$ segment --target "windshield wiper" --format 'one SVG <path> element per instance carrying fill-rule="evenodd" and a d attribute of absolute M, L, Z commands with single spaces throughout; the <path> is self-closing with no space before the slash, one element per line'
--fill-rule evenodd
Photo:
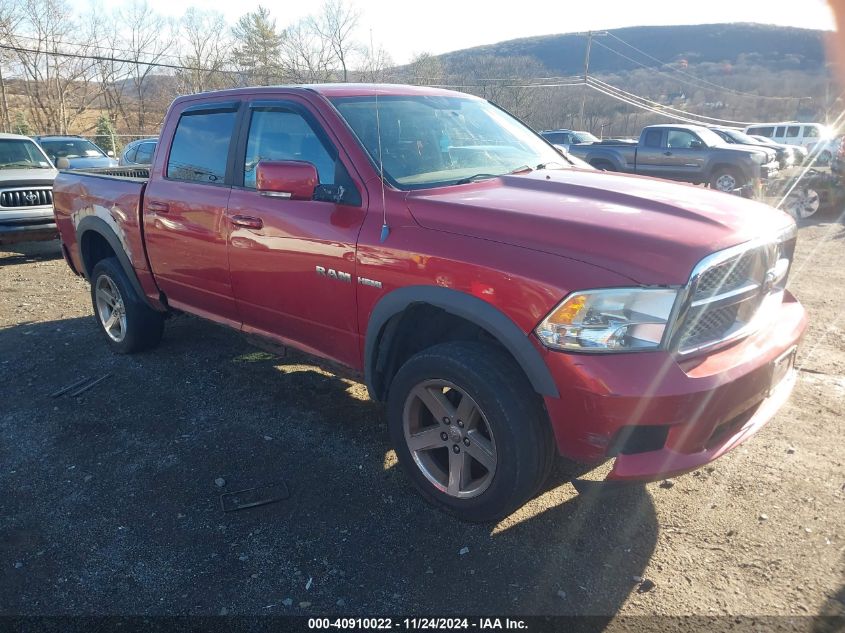
<path fill-rule="evenodd" d="M 19 162 L 8 163 L 1 165 L 0 164 L 0 168 L 4 169 L 11 168 L 47 168 L 37 164 L 24 161 L 17 161 Z"/>
<path fill-rule="evenodd" d="M 469 183 L 493 178 L 497 178 L 506 175 L 510 175 L 520 173 L 526 173 L 534 170 L 528 165 L 523 165 L 509 172 L 502 174 L 480 173 L 464 178 L 458 180 L 453 183 L 455 185 L 469 184 Z"/>

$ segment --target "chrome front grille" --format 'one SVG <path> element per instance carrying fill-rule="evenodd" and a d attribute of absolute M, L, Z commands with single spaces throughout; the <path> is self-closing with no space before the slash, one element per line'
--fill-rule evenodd
<path fill-rule="evenodd" d="M 674 348 L 681 354 L 688 354 L 710 348 L 739 338 L 753 331 L 762 307 L 772 301 L 779 302 L 786 283 L 795 240 L 792 232 L 778 238 L 757 241 L 716 253 L 702 260 L 693 272 L 679 312 L 673 334 Z"/>
<path fill-rule="evenodd" d="M 45 188 L 9 189 L 0 191 L 0 207 L 11 208 L 42 206 L 52 205 L 53 200 L 51 188 L 47 187 Z"/>

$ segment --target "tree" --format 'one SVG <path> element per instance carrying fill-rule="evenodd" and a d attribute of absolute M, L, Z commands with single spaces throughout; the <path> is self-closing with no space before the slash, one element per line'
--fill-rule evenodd
<path fill-rule="evenodd" d="M 442 84 L 445 79 L 445 71 L 442 63 L 440 59 L 427 52 L 415 54 L 408 66 L 408 70 L 409 76 L 407 80 L 414 85 L 427 85 Z"/>
<path fill-rule="evenodd" d="M 21 0 L 15 4 L 15 20 L 0 20 L 0 39 L 14 47 L 15 55 L 11 68 L 23 79 L 20 83 L 28 103 L 30 113 L 39 132 L 54 131 L 65 134 L 97 97 L 98 91 L 94 81 L 96 73 L 94 63 L 88 54 L 94 37 L 87 25 L 78 23 L 69 5 L 63 0 Z"/>
<path fill-rule="evenodd" d="M 354 40 L 354 33 L 360 18 L 360 13 L 350 5 L 345 5 L 342 0 L 325 0 L 319 15 L 310 17 L 307 21 L 307 25 L 325 44 L 334 60 L 340 66 L 340 73 L 343 82 L 348 82 L 349 65 L 353 54 L 361 52 L 364 48 Z"/>
<path fill-rule="evenodd" d="M 225 18 L 219 12 L 205 11 L 190 7 L 180 21 L 181 45 L 180 64 L 191 69 L 177 71 L 180 93 L 194 93 L 233 86 L 232 73 L 228 72 L 228 52 L 231 46 L 227 32 Z"/>
<path fill-rule="evenodd" d="M 15 112 L 13 125 L 11 129 L 12 133 L 29 136 L 33 134 L 32 129 L 25 115 L 22 111 L 19 110 Z"/>
<path fill-rule="evenodd" d="M 155 100 L 154 79 L 155 64 L 161 61 L 171 49 L 172 41 L 168 32 L 170 25 L 169 21 L 153 11 L 145 1 L 136 1 L 118 13 L 118 18 L 124 26 L 122 49 L 126 49 L 123 55 L 128 55 L 132 62 L 129 67 L 134 96 L 137 101 L 137 129 L 139 133 L 147 132 L 148 119 L 147 114 L 151 101 Z"/>
<path fill-rule="evenodd" d="M 116 154 L 118 149 L 115 138 L 115 129 L 113 123 L 107 115 L 103 114 L 98 117 L 95 130 L 96 135 L 94 141 L 99 147 L 107 151 L 110 151 Z"/>
<path fill-rule="evenodd" d="M 282 50 L 282 65 L 286 78 L 293 83 L 320 83 L 330 81 L 334 75 L 334 69 L 333 65 L 334 57 L 330 44 L 314 29 L 311 19 L 305 19 L 293 25 L 286 30 Z"/>
<path fill-rule="evenodd" d="M 232 61 L 239 70 L 247 76 L 250 83 L 265 85 L 281 82 L 281 53 L 283 38 L 277 28 L 275 19 L 271 18 L 269 10 L 259 4 L 258 10 L 243 15 L 232 29 L 232 33 L 235 43 L 232 55 Z"/>

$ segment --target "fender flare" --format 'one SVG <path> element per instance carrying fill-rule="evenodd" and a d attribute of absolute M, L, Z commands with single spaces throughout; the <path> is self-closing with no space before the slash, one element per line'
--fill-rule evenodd
<path fill-rule="evenodd" d="M 559 392 L 550 372 L 539 352 L 529 340 L 527 335 L 507 316 L 497 308 L 483 300 L 463 292 L 438 286 L 408 286 L 393 291 L 381 298 L 371 313 L 366 330 L 364 369 L 366 385 L 372 397 L 376 399 L 375 371 L 378 360 L 378 347 L 384 336 L 392 336 L 391 332 L 385 332 L 385 327 L 391 319 L 412 305 L 422 303 L 432 305 L 454 315 L 465 319 L 484 329 L 505 347 L 524 371 L 535 391 L 544 396 L 559 397 Z"/>
<path fill-rule="evenodd" d="M 114 252 L 116 257 L 138 296 L 144 303 L 149 304 L 132 265 L 119 238 L 111 227 L 102 219 L 96 216 L 87 216 L 82 219 L 76 227 L 77 241 L 84 274 L 86 279 L 90 282 L 92 272 L 89 268 L 82 251 L 83 238 L 88 233 L 95 233 L 105 239 Z"/>

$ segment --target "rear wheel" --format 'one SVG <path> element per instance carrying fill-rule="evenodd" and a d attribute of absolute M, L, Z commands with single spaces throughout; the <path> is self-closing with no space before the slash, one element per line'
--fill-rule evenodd
<path fill-rule="evenodd" d="M 508 355 L 494 346 L 476 343 L 453 342 L 438 345 L 415 355 L 403 365 L 392 382 L 388 398 L 388 425 L 392 441 L 402 467 L 425 499 L 462 519 L 472 521 L 491 521 L 511 513 L 534 495 L 547 477 L 554 458 L 554 442 L 545 412 L 537 395 L 520 369 Z"/>
<path fill-rule="evenodd" d="M 110 346 L 116 352 L 126 354 L 145 350 L 154 347 L 160 341 L 163 332 L 164 316 L 149 307 L 135 291 L 119 262 L 113 256 L 99 261 L 94 267 L 91 277 L 91 293 L 94 315 Z"/>

